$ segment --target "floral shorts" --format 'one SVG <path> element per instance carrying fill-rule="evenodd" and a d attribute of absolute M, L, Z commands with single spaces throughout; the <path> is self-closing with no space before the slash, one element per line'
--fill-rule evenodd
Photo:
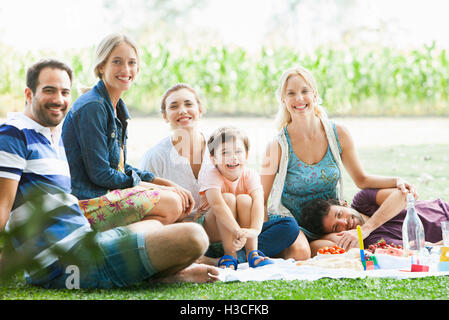
<path fill-rule="evenodd" d="M 106 230 L 140 221 L 148 214 L 158 202 L 160 198 L 160 193 L 158 189 L 146 188 L 139 186 L 130 188 L 114 190 L 102 196 L 92 199 L 80 200 L 79 205 L 84 214 L 87 218 L 93 229 L 101 232 Z"/>

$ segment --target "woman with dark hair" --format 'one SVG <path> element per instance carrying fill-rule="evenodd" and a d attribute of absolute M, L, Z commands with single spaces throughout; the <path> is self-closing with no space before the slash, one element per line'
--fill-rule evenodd
<path fill-rule="evenodd" d="M 209 208 L 207 202 L 202 202 L 199 194 L 200 188 L 198 180 L 199 173 L 212 165 L 206 143 L 207 139 L 200 127 L 201 118 L 205 111 L 197 93 L 192 87 L 186 84 L 176 84 L 167 90 L 161 100 L 161 112 L 164 119 L 170 126 L 172 130 L 172 134 L 163 139 L 157 144 L 149 149 L 143 157 L 140 163 L 140 170 L 148 170 L 159 176 L 170 180 L 189 190 L 195 199 L 195 205 L 188 219 L 203 223 L 204 217 Z M 270 220 L 265 217 L 261 232 L 258 238 L 258 248 L 268 256 L 273 257 L 279 257 L 284 249 L 291 245 L 298 235 L 299 229 L 293 218 L 288 217 Z M 212 243 L 206 256 L 214 258 L 214 260 L 207 259 L 201 260 L 207 263 L 216 264 L 219 257 L 224 253 L 221 243 Z M 238 254 L 239 262 L 244 262 L 246 258 L 243 248 Z"/>

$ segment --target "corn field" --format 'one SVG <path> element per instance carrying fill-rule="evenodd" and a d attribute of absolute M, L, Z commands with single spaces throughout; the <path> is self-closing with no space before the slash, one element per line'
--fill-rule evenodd
<path fill-rule="evenodd" d="M 144 114 L 158 113 L 160 98 L 166 89 L 179 82 L 186 82 L 198 89 L 202 103 L 206 106 L 208 114 L 221 115 L 250 115 L 271 116 L 277 111 L 275 93 L 281 73 L 289 67 L 300 64 L 310 69 L 315 75 L 323 104 L 330 115 L 383 116 L 410 115 L 414 116 L 433 115 L 449 115 L 449 60 L 448 51 L 439 48 L 434 44 L 407 51 L 391 48 L 349 48 L 337 49 L 322 47 L 309 54 L 293 48 L 264 48 L 253 54 L 240 47 L 224 47 L 185 48 L 178 50 L 169 50 L 165 45 L 140 46 L 141 70 L 135 85 L 125 94 L 124 99 L 131 110 Z M 74 100 L 79 94 L 78 89 L 83 86 L 92 86 L 96 81 L 93 75 L 92 66 L 94 48 L 72 50 L 61 53 L 45 52 L 29 54 L 16 52 L 11 48 L 0 45 L 0 117 L 9 111 L 23 110 L 26 67 L 43 56 L 55 56 L 71 64 L 75 75 L 72 93 Z"/>

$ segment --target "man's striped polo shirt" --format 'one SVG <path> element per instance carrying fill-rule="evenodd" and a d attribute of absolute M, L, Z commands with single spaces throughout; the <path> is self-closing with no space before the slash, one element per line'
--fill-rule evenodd
<path fill-rule="evenodd" d="M 31 237 L 20 234 L 12 239 L 13 246 L 17 252 L 30 254 L 38 260 L 44 269 L 52 265 L 59 259 L 51 250 L 55 245 L 59 249 L 67 251 L 91 230 L 89 223 L 80 210 L 77 198 L 71 195 L 71 184 L 70 173 L 62 140 L 60 136 L 60 130 L 55 129 L 56 133 L 52 138 L 50 129 L 37 123 L 22 113 L 12 113 L 6 122 L 0 125 L 0 177 L 19 181 L 17 193 L 7 225 L 5 230 L 10 231 L 26 222 L 35 208 L 30 200 L 30 196 L 37 197 L 39 206 L 44 209 L 48 221 L 45 226 Z M 28 270 L 32 277 L 34 270 Z"/>

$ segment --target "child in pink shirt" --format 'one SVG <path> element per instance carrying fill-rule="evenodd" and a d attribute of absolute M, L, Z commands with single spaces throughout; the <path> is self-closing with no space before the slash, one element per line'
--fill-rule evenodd
<path fill-rule="evenodd" d="M 257 267 L 274 263 L 257 249 L 257 237 L 261 231 L 264 220 L 264 197 L 263 190 L 258 173 L 254 170 L 246 167 L 248 156 L 249 143 L 248 138 L 235 128 L 229 127 L 222 127 L 212 134 L 207 143 L 210 154 L 212 165 L 201 170 L 199 174 L 200 194 L 203 200 L 208 202 L 210 209 L 205 217 L 203 225 L 209 237 L 211 242 L 222 242 L 225 255 L 218 262 L 219 267 L 228 267 L 233 266 L 237 270 L 238 263 L 236 259 L 236 252 L 245 246 L 250 267 Z"/>

